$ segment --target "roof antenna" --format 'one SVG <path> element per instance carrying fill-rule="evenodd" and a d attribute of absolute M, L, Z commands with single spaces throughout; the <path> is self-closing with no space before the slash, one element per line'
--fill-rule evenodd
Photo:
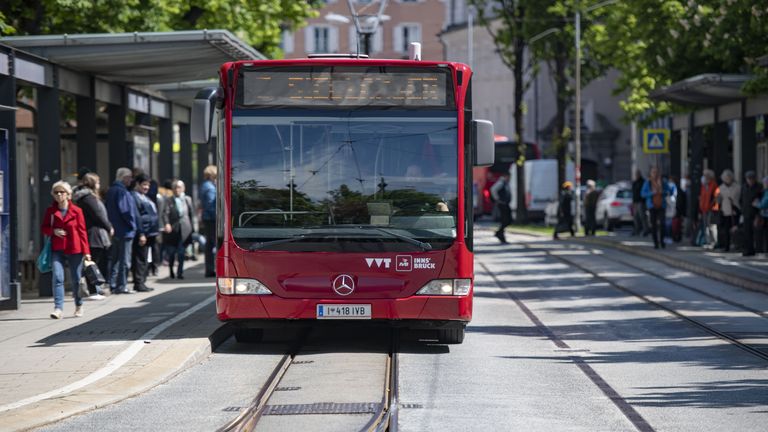
<path fill-rule="evenodd" d="M 417 42 L 412 42 L 409 44 L 408 51 L 410 60 L 416 61 L 420 61 L 422 60 L 421 53 L 421 44 Z"/>

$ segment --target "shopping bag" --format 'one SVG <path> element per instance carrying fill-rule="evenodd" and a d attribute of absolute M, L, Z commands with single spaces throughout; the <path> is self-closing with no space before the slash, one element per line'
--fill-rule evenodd
<path fill-rule="evenodd" d="M 107 282 L 106 280 L 100 271 L 96 263 L 92 261 L 86 260 L 84 263 L 84 276 L 90 285 L 99 286 Z"/>
<path fill-rule="evenodd" d="M 45 236 L 44 244 L 38 257 L 36 263 L 38 270 L 42 273 L 47 273 L 52 271 L 52 257 L 51 242 L 50 237 Z"/>

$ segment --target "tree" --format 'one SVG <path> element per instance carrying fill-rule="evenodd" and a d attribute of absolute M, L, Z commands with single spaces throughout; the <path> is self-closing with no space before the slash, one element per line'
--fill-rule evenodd
<path fill-rule="evenodd" d="M 24 35 L 158 31 L 225 28 L 231 31 L 269 57 L 281 57 L 279 46 L 282 29 L 295 29 L 304 23 L 305 19 L 316 16 L 316 9 L 322 4 L 320 0 L 297 1 L 287 0 L 5 0 L 0 5 L 0 33 Z"/>
<path fill-rule="evenodd" d="M 515 133 L 514 140 L 517 145 L 518 158 L 515 162 L 517 172 L 516 181 L 516 193 L 517 199 L 515 220 L 519 223 L 525 223 L 527 219 L 524 166 L 526 151 L 526 144 L 523 138 L 523 124 L 522 117 L 524 110 L 523 94 L 526 85 L 523 79 L 524 59 L 526 45 L 525 32 L 525 21 L 527 6 L 526 1 L 520 0 L 502 0 L 498 1 L 478 0 L 469 0 L 480 10 L 489 12 L 480 14 L 479 20 L 491 36 L 503 63 L 513 72 L 514 86 L 514 114 Z"/>
<path fill-rule="evenodd" d="M 610 6 L 599 22 L 595 24 L 590 35 L 585 35 L 585 42 L 600 61 L 610 64 L 621 72 L 616 92 L 627 91 L 629 96 L 621 104 L 628 117 L 637 119 L 640 115 L 655 112 L 657 116 L 666 114 L 674 107 L 670 104 L 651 100 L 648 95 L 655 89 L 703 73 L 752 73 L 756 76 L 744 87 L 747 94 L 768 90 L 768 76 L 763 69 L 757 67 L 757 58 L 768 53 L 768 9 L 763 3 L 749 0 L 634 0 L 630 2 L 620 2 Z"/>

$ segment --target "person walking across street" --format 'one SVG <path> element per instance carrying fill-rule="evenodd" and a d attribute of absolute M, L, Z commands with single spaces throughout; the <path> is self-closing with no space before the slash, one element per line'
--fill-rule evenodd
<path fill-rule="evenodd" d="M 573 193 L 572 191 L 573 185 L 569 180 L 563 183 L 561 192 L 559 198 L 557 216 L 558 214 L 558 221 L 553 234 L 553 240 L 559 240 L 558 232 L 570 232 L 571 237 L 575 237 L 575 233 L 573 225 L 572 207 L 573 197 Z"/>
<path fill-rule="evenodd" d="M 111 237 L 114 231 L 108 217 L 106 207 L 99 197 L 100 179 L 96 173 L 86 173 L 81 179 L 81 184 L 73 192 L 73 201 L 83 212 L 87 231 L 87 235 L 92 259 L 95 263 L 102 275 L 108 275 L 109 251 L 111 244 Z M 88 287 L 91 294 L 87 299 L 92 300 L 99 300 L 110 294 L 109 289 L 105 290 L 100 286 L 95 286 L 88 282 Z"/>
<path fill-rule="evenodd" d="M 511 200 L 511 192 L 509 182 L 510 175 L 507 173 L 503 173 L 490 189 L 491 196 L 494 200 L 500 215 L 500 224 L 499 229 L 494 233 L 501 243 L 507 243 L 505 236 L 505 230 L 507 226 L 511 224 L 511 209 L 509 205 Z"/>
<path fill-rule="evenodd" d="M 131 257 L 132 245 L 137 229 L 136 207 L 134 199 L 128 189 L 133 179 L 132 171 L 128 168 L 122 167 L 116 171 L 115 181 L 107 192 L 106 206 L 109 219 L 114 229 L 114 235 L 110 258 L 110 272 L 109 280 L 111 288 L 113 294 L 126 294 L 133 292 L 127 288 L 127 273 L 131 264 Z"/>
<path fill-rule="evenodd" d="M 651 233 L 655 249 L 661 248 L 665 248 L 665 215 L 667 203 L 667 198 L 673 194 L 668 182 L 662 180 L 657 167 L 652 167 L 649 174 L 649 178 L 644 183 L 641 193 L 646 202 L 646 206 L 649 210 L 651 229 Z"/>
<path fill-rule="evenodd" d="M 201 215 L 202 229 L 206 242 L 204 249 L 205 273 L 205 277 L 215 277 L 215 263 L 214 248 L 216 244 L 216 190 L 217 168 L 215 165 L 208 165 L 203 172 L 203 176 L 205 180 L 202 184 L 200 191 L 201 203 Z"/>
<path fill-rule="evenodd" d="M 149 265 L 148 258 L 154 246 L 156 238 L 159 234 L 159 219 L 155 203 L 150 200 L 147 195 L 150 189 L 150 179 L 147 175 L 142 173 L 135 177 L 134 182 L 135 184 L 132 193 L 137 209 L 137 236 L 133 243 L 132 250 L 132 270 L 134 290 L 138 292 L 148 292 L 155 289 L 146 286 L 146 281 L 149 270 Z"/>
<path fill-rule="evenodd" d="M 755 256 L 755 225 L 759 223 L 757 219 L 759 215 L 758 208 L 763 193 L 762 186 L 757 181 L 755 172 L 750 170 L 745 173 L 745 182 L 742 186 L 741 193 L 741 206 L 743 214 L 744 244 L 742 254 L 744 256 Z"/>
<path fill-rule="evenodd" d="M 719 216 L 719 206 L 717 198 L 719 194 L 719 188 L 715 180 L 715 175 L 713 170 L 705 169 L 701 181 L 701 188 L 699 196 L 699 209 L 701 217 L 701 223 L 706 235 L 706 243 L 704 246 L 709 249 L 714 249 L 717 243 L 718 235 L 717 225 Z"/>
<path fill-rule="evenodd" d="M 194 221 L 193 209 L 191 199 L 185 193 L 185 186 L 183 181 L 179 180 L 175 180 L 172 184 L 173 196 L 169 198 L 164 206 L 164 210 L 161 219 L 164 231 L 163 242 L 167 242 L 168 258 L 171 278 L 184 279 L 183 275 L 185 255 L 185 250 L 192 240 Z M 178 271 L 174 273 L 174 264 L 176 259 L 178 259 Z"/>
<path fill-rule="evenodd" d="M 584 200 L 585 222 L 585 236 L 594 236 L 596 233 L 597 225 L 596 218 L 597 204 L 600 193 L 597 190 L 595 181 L 590 179 L 586 181 L 587 191 Z"/>
<path fill-rule="evenodd" d="M 726 252 L 730 251 L 732 231 L 738 228 L 740 216 L 740 188 L 738 184 L 734 179 L 734 173 L 729 169 L 725 169 L 721 175 L 722 184 L 719 187 L 719 192 L 717 199 L 720 210 L 720 225 L 718 231 L 720 235 L 719 246 Z"/>
<path fill-rule="evenodd" d="M 650 232 L 646 213 L 645 200 L 642 196 L 641 193 L 645 180 L 642 175 L 642 172 L 638 169 L 635 174 L 635 179 L 632 184 L 633 212 L 633 229 L 632 234 L 633 236 L 642 235 L 646 235 Z"/>
<path fill-rule="evenodd" d="M 54 319 L 61 319 L 63 311 L 64 303 L 65 262 L 69 269 L 71 286 L 74 298 L 75 308 L 74 317 L 83 317 L 83 300 L 80 296 L 79 289 L 79 283 L 82 271 L 83 258 L 90 260 L 90 252 L 85 221 L 82 210 L 71 202 L 72 189 L 70 185 L 63 181 L 58 181 L 53 184 L 51 192 L 54 201 L 46 210 L 42 220 L 41 229 L 43 234 L 50 237 L 51 247 L 52 277 L 52 286 L 54 297 L 54 310 L 49 316 Z"/>

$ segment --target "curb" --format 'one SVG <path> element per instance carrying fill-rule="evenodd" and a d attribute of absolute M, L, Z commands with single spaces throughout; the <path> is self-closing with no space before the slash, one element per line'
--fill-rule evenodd
<path fill-rule="evenodd" d="M 31 430 L 63 420 L 67 418 L 118 403 L 126 399 L 140 395 L 172 379 L 182 372 L 199 363 L 209 356 L 213 351 L 233 334 L 233 327 L 226 323 L 218 326 L 206 339 L 207 343 L 201 343 L 189 352 L 182 361 L 173 363 L 173 348 L 163 352 L 153 365 L 144 369 L 141 375 L 149 375 L 143 381 L 140 376 L 128 376 L 102 384 L 97 383 L 59 398 L 48 399 L 32 405 L 7 412 L 3 417 L 11 422 L 2 426 L 0 430 Z M 122 393 L 118 390 L 121 385 L 128 387 L 128 391 Z M 158 375 L 153 380 L 153 373 Z"/>

